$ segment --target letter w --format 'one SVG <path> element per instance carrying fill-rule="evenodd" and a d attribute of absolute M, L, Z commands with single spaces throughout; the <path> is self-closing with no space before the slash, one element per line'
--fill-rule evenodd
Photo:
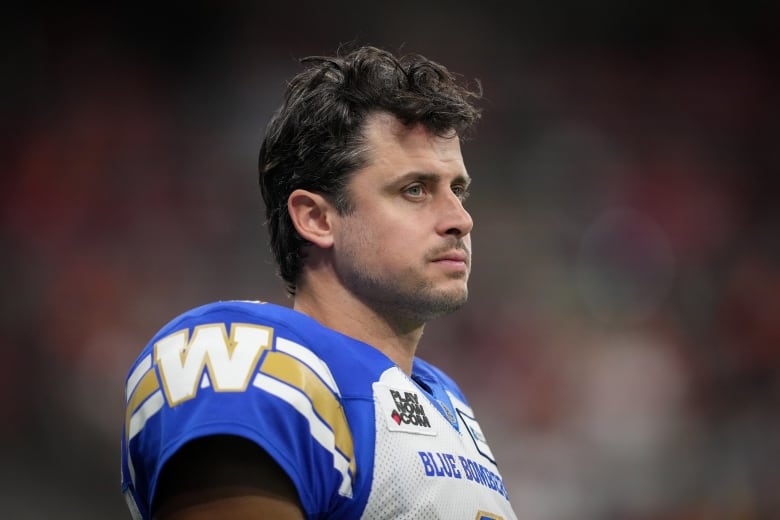
<path fill-rule="evenodd" d="M 271 345 L 272 328 L 246 324 L 233 324 L 229 337 L 223 323 L 215 324 L 201 325 L 195 328 L 188 342 L 188 330 L 179 331 L 164 338 L 155 344 L 155 359 L 161 375 L 162 384 L 169 406 L 173 406 L 195 397 L 199 384 L 203 378 L 206 367 L 214 390 L 218 392 L 241 392 L 246 390 L 262 352 Z"/>

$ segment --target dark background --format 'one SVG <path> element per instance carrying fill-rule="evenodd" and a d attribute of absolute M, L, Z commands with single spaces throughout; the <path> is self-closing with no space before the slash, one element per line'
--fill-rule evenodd
<path fill-rule="evenodd" d="M 2 19 L 0 97 L 2 322 L 0 328 L 0 516 L 15 519 L 129 519 L 119 489 L 119 441 L 123 410 L 123 379 L 136 354 L 161 325 L 186 308 L 221 298 L 287 302 L 267 248 L 255 171 L 256 155 L 266 122 L 281 99 L 285 81 L 299 70 L 298 57 L 331 53 L 350 40 L 426 55 L 485 87 L 484 118 L 463 151 L 475 186 L 468 206 L 476 219 L 471 303 L 459 313 L 429 325 L 419 354 L 450 372 L 469 395 L 495 452 L 519 518 L 539 520 L 603 520 L 774 519 L 780 517 L 780 381 L 780 277 L 778 24 L 780 12 L 775 2 L 744 2 L 716 8 L 714 2 L 579 1 L 538 3 L 298 2 L 182 2 L 106 5 L 6 5 Z"/>

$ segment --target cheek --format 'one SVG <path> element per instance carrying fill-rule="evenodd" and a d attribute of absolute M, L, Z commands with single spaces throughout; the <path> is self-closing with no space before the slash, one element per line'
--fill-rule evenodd
<path fill-rule="evenodd" d="M 349 244 L 349 249 L 356 255 L 368 261 L 382 264 L 388 267 L 398 267 L 407 266 L 414 258 L 415 254 L 420 255 L 424 238 L 420 219 L 413 215 L 405 215 L 401 216 L 388 212 L 377 211 L 369 217 L 359 216 L 346 227 L 342 229 L 342 239 L 344 244 Z"/>

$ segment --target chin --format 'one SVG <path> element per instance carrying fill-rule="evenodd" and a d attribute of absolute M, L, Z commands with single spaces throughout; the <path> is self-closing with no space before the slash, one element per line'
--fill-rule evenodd
<path fill-rule="evenodd" d="M 435 301 L 431 301 L 429 307 L 436 316 L 442 316 L 453 312 L 464 306 L 468 298 L 468 291 L 464 289 L 459 291 L 440 295 Z"/>

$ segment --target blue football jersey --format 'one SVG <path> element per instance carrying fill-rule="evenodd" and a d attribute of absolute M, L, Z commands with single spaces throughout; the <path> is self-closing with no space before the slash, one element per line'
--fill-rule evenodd
<path fill-rule="evenodd" d="M 431 519 L 464 520 L 515 519 L 507 493 L 492 453 L 475 416 L 456 384 L 440 370 L 416 358 L 410 378 L 379 350 L 327 328 L 303 314 L 281 306 L 257 302 L 219 302 L 196 308 L 174 319 L 152 339 L 131 368 L 126 381 L 126 408 L 122 444 L 122 487 L 134 520 L 151 519 L 151 504 L 162 468 L 175 452 L 191 440 L 208 435 L 235 435 L 251 440 L 273 457 L 295 485 L 305 515 L 311 519 Z"/>

